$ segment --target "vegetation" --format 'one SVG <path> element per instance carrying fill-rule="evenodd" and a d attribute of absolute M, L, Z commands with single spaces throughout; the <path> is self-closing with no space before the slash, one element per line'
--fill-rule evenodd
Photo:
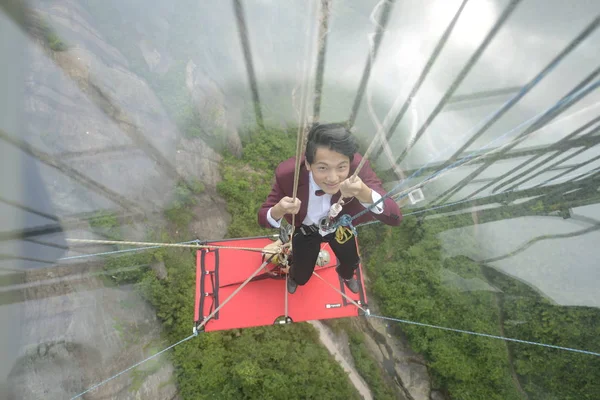
<path fill-rule="evenodd" d="M 383 377 L 383 371 L 377 366 L 377 362 L 370 353 L 364 342 L 364 334 L 354 329 L 347 330 L 349 337 L 349 345 L 355 366 L 359 373 L 367 383 L 375 400 L 392 400 L 396 397 L 393 389 L 389 387 Z"/>
<path fill-rule="evenodd" d="M 225 155 L 222 165 L 221 171 L 223 179 L 218 185 L 218 191 L 227 201 L 228 212 L 232 215 L 232 220 L 227 234 L 231 237 L 244 237 L 272 233 L 270 230 L 259 228 L 257 222 L 257 212 L 271 190 L 274 170 L 281 161 L 295 154 L 295 134 L 274 130 L 264 130 L 246 138 L 242 158 L 238 159 L 231 155 Z"/>
<path fill-rule="evenodd" d="M 440 242 L 424 226 L 417 224 L 414 219 L 406 218 L 402 229 L 380 229 L 372 234 L 377 235 L 378 252 L 370 254 L 367 268 L 373 282 L 372 289 L 378 300 L 383 314 L 387 316 L 491 333 L 497 333 L 498 310 L 493 307 L 493 294 L 486 292 L 462 292 L 444 285 L 441 280 L 441 270 L 446 266 L 441 261 Z M 425 354 L 430 360 L 429 366 L 434 372 L 434 384 L 437 388 L 444 389 L 455 399 L 519 399 L 517 391 L 511 384 L 509 367 L 503 342 L 482 338 L 460 335 L 418 326 L 402 326 L 415 350 Z M 369 249 L 376 245 L 367 238 L 362 239 L 362 249 Z M 466 266 L 470 274 L 477 275 L 477 270 L 471 266 Z"/>
<path fill-rule="evenodd" d="M 383 314 L 387 316 L 443 326 L 566 346 L 585 348 L 600 348 L 598 330 L 600 314 L 598 310 L 554 306 L 540 298 L 531 288 L 484 265 L 478 264 L 463 256 L 444 259 L 437 233 L 450 228 L 444 218 L 422 221 L 408 217 L 398 229 L 383 227 L 363 227 L 360 237 L 369 275 L 373 281 L 372 288 Z M 415 350 L 426 355 L 434 380 L 434 386 L 454 399 L 521 399 L 524 391 L 530 399 L 555 398 L 592 399 L 600 390 L 592 375 L 600 366 L 597 360 L 587 356 L 535 347 L 530 345 L 515 345 L 496 340 L 403 324 L 401 328 Z M 467 290 L 447 276 L 475 282 L 488 282 L 502 291 Z M 468 237 L 456 245 L 474 246 Z"/>
<path fill-rule="evenodd" d="M 444 326 L 580 348 L 600 348 L 598 310 L 580 307 L 559 307 L 550 303 L 526 285 L 464 256 L 444 258 L 438 234 L 469 221 L 439 217 L 423 220 L 407 217 L 398 229 L 378 225 L 360 228 L 359 238 L 367 272 L 372 283 L 370 287 L 383 315 Z M 203 334 L 177 347 L 171 355 L 177 372 L 177 383 L 183 398 L 302 398 L 312 396 L 326 398 L 356 398 L 342 370 L 319 344 L 314 328 L 304 323 L 288 326 L 255 328 Z M 592 399 L 600 388 L 592 376 L 600 367 L 597 360 L 587 356 L 403 324 L 401 330 L 415 350 L 426 356 L 434 387 L 453 399 L 502 399 L 543 398 Z M 194 297 L 194 251 L 180 249 L 157 249 L 108 259 L 106 266 L 117 283 L 135 283 L 143 295 L 155 308 L 165 330 L 165 341 L 175 342 L 189 335 Z M 226 200 L 233 218 L 227 235 L 234 237 L 251 236 L 266 233 L 256 223 L 257 210 L 270 190 L 273 170 L 281 160 L 294 154 L 295 132 L 266 130 L 247 134 L 241 159 L 226 154 L 221 165 L 223 178 L 217 189 Z M 346 331 L 356 367 L 378 399 L 394 398 L 393 392 L 386 385 L 383 373 L 367 350 L 362 334 L 341 321 L 331 321 L 332 328 Z M 178 229 L 184 229 L 190 219 L 189 210 L 203 189 L 200 183 L 176 186 L 173 204 L 165 212 Z M 93 218 L 92 227 L 117 238 L 119 221 L 114 215 L 104 214 Z M 146 267 L 157 261 L 164 261 L 168 278 L 160 280 Z M 456 236 L 452 246 L 474 249 L 477 245 L 474 237 Z M 487 283 L 499 290 L 468 290 L 460 282 Z M 171 240 L 167 232 L 155 232 L 151 240 Z M 145 368 L 136 374 L 134 389 L 148 373 Z"/>
<path fill-rule="evenodd" d="M 64 51 L 68 49 L 68 45 L 60 38 L 56 32 L 45 19 L 39 17 L 37 23 L 37 28 L 48 45 L 52 50 L 57 52 Z"/>
<path fill-rule="evenodd" d="M 350 318 L 333 319 L 325 320 L 322 322 L 327 326 L 337 335 L 344 336 L 344 333 L 348 338 L 348 343 L 355 367 L 358 372 L 368 385 L 375 400 L 383 400 L 396 398 L 395 390 L 393 388 L 394 383 L 385 377 L 386 372 L 381 367 L 377 365 L 377 361 L 365 344 L 365 334 L 355 326 Z"/>
<path fill-rule="evenodd" d="M 113 212 L 107 212 L 103 211 L 96 214 L 88 219 L 88 221 L 93 232 L 100 236 L 112 241 L 123 240 L 120 218 Z"/>
<path fill-rule="evenodd" d="M 53 51 L 64 51 L 68 49 L 68 47 L 66 43 L 62 41 L 62 39 L 54 32 L 50 32 L 46 37 L 46 39 L 50 47 Z"/>
<path fill-rule="evenodd" d="M 139 282 L 147 273 L 148 268 L 153 262 L 157 261 L 156 255 L 157 251 L 148 250 L 139 252 L 108 256 L 104 265 L 104 269 L 110 273 L 109 275 L 113 282 L 119 285 L 135 283 Z"/>
<path fill-rule="evenodd" d="M 322 398 L 333 399 L 359 399 L 342 368 L 319 343 L 317 331 L 309 324 L 294 324 L 283 326 L 272 326 L 221 332 L 204 333 L 176 347 L 170 356 L 176 368 L 177 383 L 182 399 L 218 398 L 223 399 L 257 398 L 288 399 Z M 174 343 L 190 335 L 192 324 L 195 277 L 195 254 L 192 250 L 163 248 L 108 258 L 106 265 L 113 280 L 120 284 L 134 283 L 144 298 L 153 305 L 165 331 L 165 342 Z M 256 132 L 252 139 L 248 138 L 242 159 L 226 156 L 223 163 L 225 179 L 219 190 L 227 199 L 233 218 L 228 235 L 255 235 L 261 232 L 256 223 L 256 208 L 236 208 L 245 203 L 258 204 L 263 201 L 269 188 L 274 164 L 294 151 L 295 137 L 284 132 Z M 189 191 L 183 183 L 175 188 L 174 202 L 167 210 L 170 220 L 185 223 L 187 210 L 201 190 L 199 185 Z M 144 379 L 159 369 L 159 363 L 140 367 L 132 375 L 130 390 L 134 391 L 140 388 Z M 164 262 L 168 276 L 161 280 L 145 266 L 158 261 Z M 168 232 L 154 232 L 152 240 L 170 241 Z M 127 338 L 127 327 L 117 321 L 114 328 Z M 105 218 L 99 225 L 113 227 L 112 218 Z M 273 156 L 258 157 L 264 151 Z"/>
<path fill-rule="evenodd" d="M 536 291 L 524 284 L 499 273 L 494 268 L 483 269 L 490 281 L 504 293 L 502 306 L 505 334 L 510 337 L 582 349 L 600 349 L 600 311 L 590 307 L 562 307 L 552 304 Z M 559 398 L 564 399 L 596 399 L 600 390 L 600 383 L 597 378 L 597 374 L 600 369 L 600 359 L 596 357 L 517 343 L 507 344 L 514 356 L 514 363 L 517 374 L 521 377 L 525 390 L 531 399 Z"/>

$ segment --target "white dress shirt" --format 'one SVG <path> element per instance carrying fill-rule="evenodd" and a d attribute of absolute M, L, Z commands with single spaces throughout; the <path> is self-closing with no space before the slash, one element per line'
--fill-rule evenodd
<path fill-rule="evenodd" d="M 328 194 L 318 196 L 314 193 L 321 188 L 314 181 L 312 172 L 309 172 L 309 196 L 307 214 L 303 222 L 304 225 L 318 224 L 322 217 L 327 216 L 331 206 L 331 201 L 332 195 Z M 269 209 L 267 213 L 267 219 L 272 226 L 276 228 L 280 228 L 281 219 L 277 221 L 272 218 L 271 213 L 271 209 Z M 372 203 L 360 203 L 366 208 L 381 199 L 381 195 L 374 190 L 372 190 Z M 381 214 L 383 211 L 383 201 L 369 211 L 375 214 Z"/>

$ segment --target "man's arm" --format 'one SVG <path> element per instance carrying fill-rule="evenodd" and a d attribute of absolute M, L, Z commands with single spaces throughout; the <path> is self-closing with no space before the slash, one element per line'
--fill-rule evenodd
<path fill-rule="evenodd" d="M 375 218 L 388 225 L 394 226 L 398 226 L 402 219 L 402 214 L 400 208 L 393 199 L 388 198 L 371 209 L 370 214 Z M 364 164 L 359 174 L 359 176 L 365 185 L 372 190 L 372 202 L 361 201 L 363 200 L 367 200 L 369 197 L 360 199 L 359 200 L 365 209 L 379 200 L 386 192 L 380 180 L 372 169 L 368 160 Z"/>
<path fill-rule="evenodd" d="M 275 177 L 275 181 L 269 194 L 266 200 L 262 205 L 258 213 L 258 222 L 261 227 L 268 228 L 278 227 L 280 221 L 282 216 L 278 215 L 276 211 L 274 216 L 273 214 L 272 207 L 276 206 L 279 202 L 285 195 L 279 183 L 278 175 L 276 170 Z M 271 218 L 271 222 L 269 220 L 268 213 Z M 272 222 L 277 222 L 276 226 Z"/>
<path fill-rule="evenodd" d="M 344 198 L 354 197 L 359 201 L 364 208 L 372 206 L 369 210 L 376 214 L 382 214 L 384 205 L 383 202 L 373 205 L 376 203 L 380 200 L 382 196 L 377 191 L 373 190 L 365 184 L 359 176 L 357 177 L 352 176 L 343 182 L 340 189 Z"/>
<path fill-rule="evenodd" d="M 359 201 L 363 207 L 367 208 L 371 207 L 370 211 L 375 214 L 379 214 L 383 213 L 384 206 L 384 202 L 378 202 L 382 196 L 376 191 L 370 188 L 365 184 L 369 194 L 365 196 L 364 200 L 359 199 Z M 372 207 L 371 206 L 376 203 L 378 204 Z"/>

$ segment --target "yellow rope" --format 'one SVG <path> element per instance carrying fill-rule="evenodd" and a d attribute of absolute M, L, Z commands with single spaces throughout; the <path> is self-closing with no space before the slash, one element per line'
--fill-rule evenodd
<path fill-rule="evenodd" d="M 305 44 L 304 67 L 304 79 L 302 83 L 301 90 L 300 118 L 297 135 L 296 152 L 296 157 L 293 192 L 292 197 L 294 202 L 296 198 L 300 172 L 300 161 L 306 142 L 306 136 L 308 128 L 307 123 L 308 93 L 307 95 L 310 77 L 310 62 L 314 57 L 313 53 L 315 46 L 310 46 L 310 40 L 313 36 L 315 27 L 315 20 L 311 19 L 311 22 Z M 292 226 L 290 240 L 292 240 L 295 229 L 295 214 L 292 214 Z M 314 9 L 316 1 L 310 3 L 310 14 L 317 11 Z"/>
<path fill-rule="evenodd" d="M 223 249 L 242 250 L 259 252 L 271 254 L 279 254 L 282 248 L 274 249 L 252 248 L 248 247 L 226 246 L 211 245 L 191 244 L 163 243 L 142 242 L 126 241 L 92 240 L 94 239 L 77 239 L 67 238 L 66 240 L 70 242 L 80 243 L 103 244 L 113 244 L 143 246 L 177 247 L 180 248 L 193 248 L 216 249 Z"/>

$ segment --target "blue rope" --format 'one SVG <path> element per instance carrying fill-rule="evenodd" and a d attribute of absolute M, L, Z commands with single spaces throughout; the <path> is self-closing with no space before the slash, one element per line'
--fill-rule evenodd
<path fill-rule="evenodd" d="M 451 203 L 447 203 L 439 206 L 432 207 L 417 211 L 403 214 L 406 218 L 406 216 L 416 215 L 428 212 L 434 210 L 440 209 L 452 206 L 463 203 L 470 202 L 491 197 L 497 196 L 499 194 L 493 194 L 493 195 L 477 197 L 475 198 L 465 199 Z M 355 227 L 361 227 L 382 222 L 376 219 L 375 221 L 371 221 L 361 224 L 360 224 Z M 505 192 L 503 193 L 511 192 L 513 190 Z M 540 197 L 545 195 L 543 193 Z"/>
<path fill-rule="evenodd" d="M 513 132 L 528 124 L 546 112 L 544 111 L 524 122 L 487 144 L 468 156 L 449 165 L 441 170 L 436 172 L 425 179 L 424 182 L 430 180 L 436 176 L 453 167 L 457 167 L 466 162 L 478 153 L 500 139 Z M 420 174 L 422 170 L 426 168 L 431 162 L 430 161 L 407 178 L 395 186 L 379 200 L 364 210 L 356 214 L 353 219 L 361 216 L 365 214 L 378 204 L 393 195 L 405 184 Z M 406 197 L 407 193 L 398 197 L 401 198 Z"/>
<path fill-rule="evenodd" d="M 447 203 L 439 206 L 432 207 L 417 211 L 403 214 L 405 217 L 408 216 L 420 214 L 434 210 L 444 208 L 463 203 L 470 202 L 495 196 L 499 194 L 493 194 L 493 195 L 477 197 L 473 198 L 465 199 L 451 203 Z M 375 221 L 371 221 L 361 224 L 360 224 L 355 227 L 361 227 L 370 225 L 382 222 L 376 219 Z M 600 170 L 600 168 L 597 168 L 590 171 L 589 173 L 592 173 L 596 171 Z M 509 193 L 515 190 L 508 190 L 502 193 Z M 539 197 L 545 196 L 547 194 L 541 194 Z M 546 183 L 552 179 L 544 182 L 541 185 Z M 400 196 L 399 198 L 404 197 Z"/>
<path fill-rule="evenodd" d="M 470 202 L 482 199 L 490 198 L 491 197 L 497 196 L 500 194 L 493 194 L 491 195 L 465 199 L 451 203 L 447 203 L 439 206 L 432 207 L 417 211 L 404 214 L 404 216 L 408 216 L 415 215 L 427 212 L 438 209 L 440 209 L 467 202 Z M 357 227 L 359 227 L 381 222 L 382 221 L 376 220 L 377 221 L 372 221 L 358 225 Z M 589 173 L 592 173 L 596 171 L 600 170 L 600 168 L 597 168 L 590 171 Z M 509 193 L 515 191 L 513 190 L 508 190 L 501 193 Z M 538 185 L 540 186 L 552 180 L 550 179 Z M 546 194 L 542 194 L 537 197 L 547 196 Z"/>
<path fill-rule="evenodd" d="M 165 352 L 186 341 L 198 335 L 195 333 L 188 337 L 176 343 L 153 355 L 124 370 L 97 384 L 93 386 L 73 397 L 70 399 L 72 400 L 76 399 L 104 384 L 112 380 L 138 366 L 160 355 Z"/>
<path fill-rule="evenodd" d="M 143 247 L 130 249 L 112 251 L 97 253 L 66 257 L 57 259 L 59 261 L 84 258 L 88 257 L 99 256 L 131 252 L 139 251 L 143 250 L 154 249 L 164 247 L 162 246 L 151 246 L 147 247 Z M 189 241 L 177 243 L 178 244 L 186 244 L 197 243 L 200 241 L 196 239 L 196 240 Z"/>
<path fill-rule="evenodd" d="M 590 92 L 600 86 L 600 80 L 599 80 L 587 87 L 575 92 L 559 101 L 554 105 L 543 111 L 500 136 L 482 147 L 465 158 L 458 160 L 444 168 L 432 174 L 424 180 L 425 183 L 447 170 L 457 167 L 465 163 L 486 148 L 511 133 L 519 129 L 530 122 L 550 113 L 575 97 Z M 431 163 L 427 163 L 409 177 L 398 184 L 376 202 L 370 205 L 369 207 L 352 217 L 353 220 L 367 213 L 373 208 L 391 196 L 401 188 L 405 184 L 413 178 Z M 401 198 L 407 195 L 406 194 L 399 197 Z"/>
<path fill-rule="evenodd" d="M 596 356 L 600 356 L 600 353 L 589 351 L 554 345 L 511 338 L 464 330 L 423 323 L 400 319 L 381 316 L 370 314 L 370 317 L 378 318 L 397 322 L 425 327 L 438 329 L 460 333 L 496 339 L 514 342 L 523 344 L 534 345 L 555 349 L 579 353 Z"/>
<path fill-rule="evenodd" d="M 355 227 L 353 226 L 352 221 L 353 220 L 351 216 L 347 214 L 343 214 L 336 222 L 335 226 L 337 227 L 342 226 L 346 226 L 350 228 L 355 236 L 357 236 L 357 232 Z"/>

